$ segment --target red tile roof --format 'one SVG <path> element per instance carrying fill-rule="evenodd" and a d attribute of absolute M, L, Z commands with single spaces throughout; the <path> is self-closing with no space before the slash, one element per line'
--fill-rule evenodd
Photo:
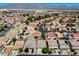
<path fill-rule="evenodd" d="M 46 29 L 50 28 L 50 26 L 45 26 L 45 30 Z"/>
<path fill-rule="evenodd" d="M 70 33 L 74 36 L 72 37 L 79 37 L 79 33 Z"/>
<path fill-rule="evenodd" d="M 49 32 L 45 34 L 49 37 L 55 37 L 55 33 L 53 32 Z"/>
<path fill-rule="evenodd" d="M 35 28 L 39 23 L 40 22 L 32 22 L 30 25 Z"/>
<path fill-rule="evenodd" d="M 41 32 L 40 31 L 36 31 L 32 34 L 35 36 L 40 36 L 41 34 Z"/>

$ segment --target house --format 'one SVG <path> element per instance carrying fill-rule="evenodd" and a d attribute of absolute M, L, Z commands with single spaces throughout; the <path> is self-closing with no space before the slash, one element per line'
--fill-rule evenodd
<path fill-rule="evenodd" d="M 79 40 L 79 33 L 71 33 L 71 37 L 77 40 Z"/>
<path fill-rule="evenodd" d="M 51 26 L 52 29 L 55 29 L 55 26 Z"/>
<path fill-rule="evenodd" d="M 56 37 L 54 32 L 47 32 L 46 35 L 48 38 L 52 38 L 52 39 Z"/>
<path fill-rule="evenodd" d="M 46 41 L 44 40 L 37 40 L 37 48 L 42 48 L 46 47 Z"/>
<path fill-rule="evenodd" d="M 59 40 L 60 48 L 60 49 L 65 50 L 69 49 L 69 47 L 65 42 L 64 40 Z"/>
<path fill-rule="evenodd" d="M 29 49 L 29 53 L 28 51 L 29 54 L 34 54 L 32 53 L 36 54 L 36 40 L 34 39 L 28 39 L 25 44 L 25 48 L 28 48 Z"/>
<path fill-rule="evenodd" d="M 36 46 L 37 50 L 36 49 L 37 54 L 43 54 L 41 51 L 43 50 L 41 49 L 46 47 L 46 40 L 37 40 L 37 42 Z"/>
<path fill-rule="evenodd" d="M 35 31 L 33 34 L 34 38 L 36 36 L 40 37 L 38 36 L 41 36 L 41 32 L 39 31 Z"/>
<path fill-rule="evenodd" d="M 19 48 L 23 48 L 24 46 L 24 41 L 16 41 L 14 46 L 13 47 L 14 50 L 18 50 Z"/>
<path fill-rule="evenodd" d="M 72 41 L 70 41 L 73 47 L 73 49 L 77 49 L 75 50 L 79 49 L 79 42 L 74 40 Z"/>
<path fill-rule="evenodd" d="M 49 47 L 49 48 L 53 49 L 57 49 L 58 47 L 57 41 L 52 39 L 48 39 L 50 40 L 47 40 Z"/>
<path fill-rule="evenodd" d="M 31 26 L 27 26 L 27 30 L 28 30 L 30 34 L 31 32 L 31 34 L 35 32 L 34 28 Z"/>
<path fill-rule="evenodd" d="M 63 36 L 63 34 L 59 32 L 55 32 L 55 34 L 56 34 L 58 38 L 62 38 Z"/>
<path fill-rule="evenodd" d="M 13 47 L 6 47 L 4 50 L 4 54 L 5 56 L 9 56 L 11 54 Z"/>
<path fill-rule="evenodd" d="M 33 53 L 37 54 L 36 53 L 38 54 L 41 54 L 42 48 L 46 47 L 46 41 L 44 40 L 38 40 L 32 39 L 28 39 L 25 44 L 26 48 L 30 49 L 29 50 L 29 53 L 32 53 L 30 51 L 34 50 L 33 51 Z M 40 53 L 38 53 L 38 52 L 39 52 Z"/>
<path fill-rule="evenodd" d="M 36 40 L 34 39 L 28 39 L 25 44 L 27 48 L 36 48 Z"/>
<path fill-rule="evenodd" d="M 76 22 L 79 22 L 79 18 L 76 18 Z"/>
<path fill-rule="evenodd" d="M 39 23 L 43 23 L 45 20 L 46 19 L 43 19 L 39 20 Z"/>
<path fill-rule="evenodd" d="M 46 30 L 50 30 L 50 26 L 48 25 L 43 28 Z"/>
<path fill-rule="evenodd" d="M 60 28 L 66 30 L 66 25 L 61 25 Z"/>
<path fill-rule="evenodd" d="M 0 43 L 1 41 L 3 45 L 6 45 L 9 40 L 7 36 L 2 36 L 4 37 L 0 37 Z"/>
<path fill-rule="evenodd" d="M 6 45 L 7 44 L 16 36 L 18 31 L 17 28 L 18 27 L 14 28 L 9 31 L 5 34 L 5 36 L 0 37 L 0 42 L 2 42 L 2 44 Z"/>
<path fill-rule="evenodd" d="M 31 26 L 35 28 L 39 23 L 40 22 L 31 22 L 30 25 Z"/>

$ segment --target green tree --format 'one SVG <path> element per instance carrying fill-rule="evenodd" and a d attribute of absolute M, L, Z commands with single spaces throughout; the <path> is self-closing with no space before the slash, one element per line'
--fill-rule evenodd
<path fill-rule="evenodd" d="M 52 50 L 51 50 L 47 53 L 50 54 L 52 53 Z"/>
<path fill-rule="evenodd" d="M 62 33 L 65 32 L 65 31 L 66 30 L 62 29 L 58 32 Z"/>
<path fill-rule="evenodd" d="M 37 36 L 33 37 L 36 39 L 39 37 Z"/>
<path fill-rule="evenodd" d="M 74 27 L 76 25 L 73 23 L 69 23 L 65 26 Z"/>
<path fill-rule="evenodd" d="M 42 51 L 42 53 L 47 54 L 49 52 L 49 48 L 45 47 L 47 48 L 43 48 Z"/>
<path fill-rule="evenodd" d="M 6 25 L 0 24 L 0 31 L 4 30 Z"/>
<path fill-rule="evenodd" d="M 23 52 L 23 48 L 19 48 L 19 53 Z"/>
<path fill-rule="evenodd" d="M 71 30 L 75 33 L 77 33 L 77 32 L 76 28 L 72 28 Z"/>
<path fill-rule="evenodd" d="M 1 31 L 3 27 L 0 23 L 0 31 Z"/>
<path fill-rule="evenodd" d="M 42 49 L 42 53 L 47 54 L 51 54 L 52 52 L 52 50 L 47 47 Z"/>
<path fill-rule="evenodd" d="M 52 26 L 54 24 L 51 22 L 50 26 Z"/>
<path fill-rule="evenodd" d="M 63 20 L 59 20 L 59 23 L 64 23 L 64 21 Z"/>
<path fill-rule="evenodd" d="M 55 13 L 51 15 L 57 16 L 60 14 L 57 13 Z"/>
<path fill-rule="evenodd" d="M 4 28 L 7 28 L 7 25 L 4 25 Z"/>
<path fill-rule="evenodd" d="M 77 55 L 79 53 L 73 49 L 69 50 L 71 51 L 70 54 L 71 55 Z"/>
<path fill-rule="evenodd" d="M 29 50 L 28 48 L 24 48 L 26 49 L 24 50 L 26 53 L 30 51 Z"/>
<path fill-rule="evenodd" d="M 24 22 L 28 25 L 29 25 L 29 21 L 27 20 Z"/>
<path fill-rule="evenodd" d="M 33 17 L 29 17 L 28 19 L 31 23 L 33 21 L 32 18 Z"/>
<path fill-rule="evenodd" d="M 34 28 L 37 32 L 38 28 L 37 27 Z"/>
<path fill-rule="evenodd" d="M 44 41 L 46 38 L 45 34 L 43 33 L 42 32 L 41 36 Z"/>
<path fill-rule="evenodd" d="M 14 45 L 17 39 L 15 38 L 13 38 L 12 41 L 14 43 Z"/>

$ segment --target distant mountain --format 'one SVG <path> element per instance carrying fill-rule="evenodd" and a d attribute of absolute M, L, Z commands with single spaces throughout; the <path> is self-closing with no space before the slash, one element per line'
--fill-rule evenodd
<path fill-rule="evenodd" d="M 79 3 L 0 3 L 0 8 L 4 8 L 17 9 L 41 9 L 54 8 L 79 8 Z"/>

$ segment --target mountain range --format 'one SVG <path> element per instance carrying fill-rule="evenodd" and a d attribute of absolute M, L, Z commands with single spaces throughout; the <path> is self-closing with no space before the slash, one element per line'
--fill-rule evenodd
<path fill-rule="evenodd" d="M 17 9 L 41 9 L 54 8 L 73 8 L 71 9 L 76 8 L 78 9 L 79 7 L 79 3 L 0 3 L 0 7 L 1 9 L 4 8 Z"/>

